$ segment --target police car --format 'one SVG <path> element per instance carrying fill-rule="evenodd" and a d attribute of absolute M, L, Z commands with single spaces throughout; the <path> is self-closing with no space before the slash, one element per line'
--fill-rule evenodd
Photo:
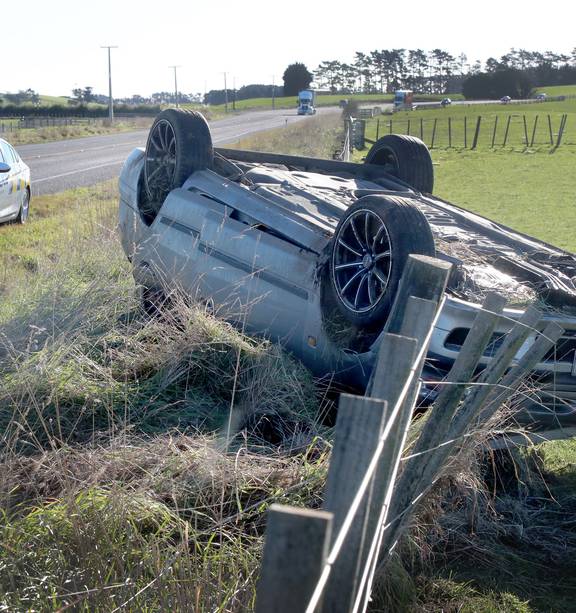
<path fill-rule="evenodd" d="M 28 219 L 30 199 L 30 170 L 12 146 L 4 140 L 0 138 L 0 223 L 14 220 L 20 223 L 25 223 Z"/>

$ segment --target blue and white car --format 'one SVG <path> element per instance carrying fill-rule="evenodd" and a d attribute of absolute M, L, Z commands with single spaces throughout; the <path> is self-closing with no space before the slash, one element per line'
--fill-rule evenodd
<path fill-rule="evenodd" d="M 24 224 L 28 218 L 31 192 L 30 183 L 30 169 L 22 160 L 14 148 L 6 140 L 0 139 L 0 223 L 11 221 L 16 221 Z"/>

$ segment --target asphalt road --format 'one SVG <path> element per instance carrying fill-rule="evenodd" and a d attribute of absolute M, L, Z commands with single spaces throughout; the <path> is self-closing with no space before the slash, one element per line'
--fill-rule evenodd
<path fill-rule="evenodd" d="M 17 147 L 19 154 L 31 169 L 33 195 L 53 193 L 71 188 L 89 185 L 118 176 L 124 160 L 134 147 L 145 146 L 148 130 L 59 141 L 34 145 L 25 145 Z M 297 116 L 295 110 L 282 109 L 275 111 L 261 111 L 242 114 L 211 122 L 210 126 L 214 144 L 220 145 L 229 144 L 251 133 L 278 127 L 298 121 L 305 121 L 307 117 Z M 320 109 L 319 113 L 334 112 L 338 109 Z"/>

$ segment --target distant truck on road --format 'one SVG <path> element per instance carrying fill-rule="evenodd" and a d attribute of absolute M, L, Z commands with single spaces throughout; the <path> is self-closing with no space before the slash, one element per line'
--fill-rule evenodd
<path fill-rule="evenodd" d="M 407 110 L 413 110 L 413 91 L 409 90 L 396 90 L 394 98 L 394 111 Z"/>
<path fill-rule="evenodd" d="M 297 115 L 313 115 L 316 113 L 315 102 L 315 90 L 301 90 L 298 95 L 298 102 Z"/>

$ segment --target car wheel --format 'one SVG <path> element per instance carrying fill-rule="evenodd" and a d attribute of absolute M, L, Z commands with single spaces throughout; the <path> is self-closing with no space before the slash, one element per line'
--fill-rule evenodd
<path fill-rule="evenodd" d="M 423 213 L 409 199 L 393 196 L 365 196 L 352 205 L 340 220 L 331 243 L 329 266 L 329 281 L 337 308 L 348 322 L 360 328 L 374 329 L 382 324 L 389 314 L 400 279 L 410 254 L 435 255 L 434 241 L 430 227 Z"/>
<path fill-rule="evenodd" d="M 28 220 L 29 213 L 30 195 L 30 191 L 26 188 L 23 193 L 22 201 L 20 205 L 20 209 L 15 221 L 18 223 L 23 224 Z"/>
<path fill-rule="evenodd" d="M 389 173 L 405 182 L 418 191 L 432 194 L 434 182 L 434 174 L 431 156 L 425 143 L 415 137 L 404 135 L 390 134 L 379 139 L 370 149 L 365 159 L 365 163 L 381 166 Z"/>
<path fill-rule="evenodd" d="M 209 127 L 203 116 L 199 112 L 174 109 L 168 109 L 161 112 L 156 118 L 151 128 L 147 139 L 144 172 L 144 181 L 147 194 L 152 202 L 162 202 L 171 190 L 180 187 L 193 172 L 211 167 L 213 159 L 213 147 Z"/>

